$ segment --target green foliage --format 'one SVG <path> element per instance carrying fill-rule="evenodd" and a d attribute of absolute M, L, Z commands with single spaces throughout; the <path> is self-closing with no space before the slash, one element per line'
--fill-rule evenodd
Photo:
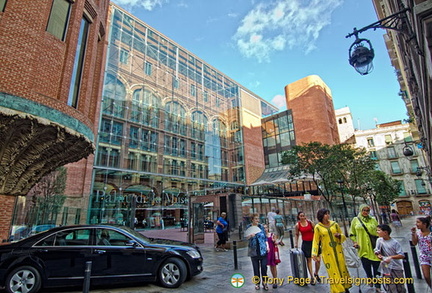
<path fill-rule="evenodd" d="M 357 196 L 361 196 L 366 194 L 366 190 L 365 183 L 368 182 L 366 174 L 374 169 L 375 162 L 370 158 L 364 149 L 355 149 L 350 145 L 345 144 L 335 145 L 328 145 L 317 142 L 312 142 L 298 146 L 295 146 L 289 151 L 282 153 L 282 164 L 290 164 L 290 172 L 294 178 L 304 175 L 312 176 L 312 180 L 316 183 L 322 196 L 330 203 L 335 196 L 339 196 L 343 187 L 344 193 L 351 195 L 353 199 Z"/>
<path fill-rule="evenodd" d="M 370 181 L 369 184 L 369 189 L 375 197 L 375 199 L 379 205 L 384 205 L 388 206 L 398 197 L 401 190 L 401 182 L 392 178 L 387 174 L 381 171 L 376 170 L 369 172 L 368 177 Z"/>

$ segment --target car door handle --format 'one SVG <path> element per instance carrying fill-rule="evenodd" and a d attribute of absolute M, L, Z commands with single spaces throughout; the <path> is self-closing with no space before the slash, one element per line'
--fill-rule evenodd
<path fill-rule="evenodd" d="M 49 251 L 46 249 L 39 249 L 38 251 L 41 252 L 46 253 Z"/>
<path fill-rule="evenodd" d="M 106 253 L 106 250 L 102 250 L 96 249 L 94 251 L 95 254 L 102 254 Z"/>

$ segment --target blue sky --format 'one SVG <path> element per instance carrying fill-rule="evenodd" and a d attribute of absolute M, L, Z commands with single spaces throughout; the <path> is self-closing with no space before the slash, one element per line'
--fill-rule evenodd
<path fill-rule="evenodd" d="M 355 26 L 359 29 L 376 21 L 377 17 L 371 0 L 192 0 L 114 0 L 114 2 L 177 43 L 263 98 L 282 109 L 286 108 L 284 100 L 284 86 L 311 74 L 319 75 L 331 90 L 335 109 L 349 106 L 353 115 L 355 128 L 364 130 L 374 128 L 376 122 L 383 123 L 407 118 L 404 103 L 398 95 L 399 86 L 385 46 L 383 36 L 386 32 L 382 29 L 365 31 L 359 37 L 370 39 L 375 50 L 374 71 L 369 75 L 361 76 L 348 64 L 348 50 L 355 38 L 344 38 Z"/>

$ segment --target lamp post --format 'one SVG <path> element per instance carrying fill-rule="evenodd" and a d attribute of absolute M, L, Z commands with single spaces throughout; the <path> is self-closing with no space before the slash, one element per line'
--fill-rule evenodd
<path fill-rule="evenodd" d="M 354 28 L 352 33 L 348 34 L 346 38 L 354 36 L 356 39 L 349 49 L 349 64 L 354 67 L 356 71 L 362 75 L 366 75 L 373 71 L 373 65 L 374 51 L 371 42 L 367 39 L 361 39 L 357 36 L 363 32 L 370 29 L 376 30 L 378 28 L 395 30 L 407 35 L 408 41 L 412 40 L 416 40 L 408 21 L 406 14 L 410 9 L 405 8 L 391 15 L 358 30 Z M 416 43 L 415 47 L 419 55 L 423 55 L 417 43 Z"/>
<path fill-rule="evenodd" d="M 343 185 L 344 181 L 341 179 L 337 180 L 337 184 L 338 183 L 340 188 L 343 205 L 343 212 L 344 216 L 343 223 L 344 226 L 345 236 L 348 236 L 347 226 L 346 223 L 346 219 L 348 215 L 347 208 L 344 196 L 343 189 Z"/>

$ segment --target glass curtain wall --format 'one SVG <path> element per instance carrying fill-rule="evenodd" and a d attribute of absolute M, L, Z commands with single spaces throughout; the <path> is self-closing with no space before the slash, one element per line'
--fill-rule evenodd
<path fill-rule="evenodd" d="M 192 195 L 205 195 L 221 188 L 234 191 L 244 185 L 243 141 L 239 119 L 239 86 L 230 79 L 159 33 L 115 6 L 111 6 L 110 31 L 100 124 L 94 172 L 93 192 L 90 201 L 89 219 L 91 223 L 113 223 L 131 225 L 137 221 L 139 227 L 156 228 L 178 225 L 187 217 L 188 198 Z"/>

